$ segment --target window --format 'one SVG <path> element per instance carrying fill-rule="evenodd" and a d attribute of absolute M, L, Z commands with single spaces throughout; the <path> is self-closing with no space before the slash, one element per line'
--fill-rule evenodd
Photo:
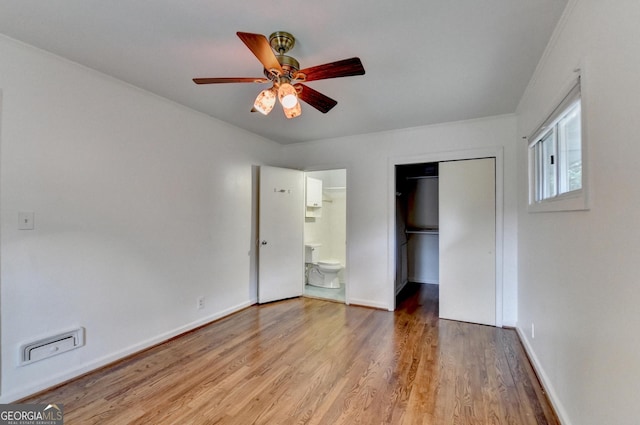
<path fill-rule="evenodd" d="M 578 80 L 542 126 L 529 138 L 530 190 L 529 202 L 531 211 L 542 211 L 586 209 L 583 186 L 583 154 L 582 113 L 580 80 Z M 578 202 L 563 202 L 564 200 L 577 198 Z"/>

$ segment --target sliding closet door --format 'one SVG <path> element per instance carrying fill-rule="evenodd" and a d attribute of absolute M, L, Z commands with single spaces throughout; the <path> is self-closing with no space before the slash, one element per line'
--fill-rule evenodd
<path fill-rule="evenodd" d="M 496 326 L 496 273 L 495 269 L 496 233 L 495 158 L 444 162 L 439 163 L 439 198 L 440 302 L 439 309 L 441 318 Z"/>

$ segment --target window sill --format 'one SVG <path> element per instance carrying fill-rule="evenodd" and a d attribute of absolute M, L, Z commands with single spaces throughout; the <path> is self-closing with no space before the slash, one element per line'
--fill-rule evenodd
<path fill-rule="evenodd" d="M 585 211 L 590 209 L 587 201 L 587 197 L 585 191 L 581 190 L 565 194 L 549 199 L 537 202 L 529 203 L 528 208 L 528 213 L 549 212 L 576 211 Z"/>

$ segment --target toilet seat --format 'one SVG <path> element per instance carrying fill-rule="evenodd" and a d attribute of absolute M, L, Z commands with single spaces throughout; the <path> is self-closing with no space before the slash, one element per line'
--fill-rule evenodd
<path fill-rule="evenodd" d="M 310 266 L 308 270 L 308 284 L 328 288 L 340 288 L 340 284 L 338 274 L 343 268 L 342 264 L 336 260 L 329 259 L 329 260 L 318 261 L 316 264 Z"/>
<path fill-rule="evenodd" d="M 337 265 L 341 263 L 337 260 L 333 259 L 324 259 L 326 260 L 322 260 L 318 261 L 318 264 L 335 265 Z"/>
<path fill-rule="evenodd" d="M 337 272 L 341 270 L 342 266 L 340 262 L 332 260 L 325 260 L 323 261 L 318 261 L 317 265 L 318 265 L 319 269 L 324 272 Z"/>

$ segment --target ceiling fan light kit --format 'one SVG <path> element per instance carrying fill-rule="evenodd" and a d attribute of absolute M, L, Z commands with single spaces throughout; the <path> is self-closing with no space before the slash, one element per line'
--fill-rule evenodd
<path fill-rule="evenodd" d="M 288 118 L 289 119 L 297 117 L 301 115 L 301 107 L 300 103 L 296 101 L 294 105 L 290 108 L 283 105 L 283 111 L 287 119 Z"/>
<path fill-rule="evenodd" d="M 278 97 L 281 103 L 284 108 L 290 108 L 294 107 L 296 103 L 298 103 L 296 90 L 290 83 L 284 83 L 279 86 L 278 91 Z"/>
<path fill-rule="evenodd" d="M 272 110 L 275 104 L 276 100 L 276 94 L 273 86 L 271 88 L 263 90 L 257 97 L 254 103 L 254 108 L 259 112 L 266 115 Z"/>
<path fill-rule="evenodd" d="M 278 31 L 271 34 L 268 41 L 264 35 L 250 33 L 238 32 L 237 35 L 254 54 L 263 65 L 265 78 L 232 78 L 193 78 L 195 84 L 246 83 L 272 83 L 272 87 L 261 91 L 255 99 L 252 111 L 257 111 L 265 115 L 269 114 L 273 108 L 277 97 L 283 108 L 284 113 L 287 118 L 294 118 L 301 115 L 300 99 L 323 113 L 329 112 L 338 102 L 306 86 L 304 82 L 358 75 L 363 75 L 365 71 L 359 58 L 355 57 L 308 68 L 301 69 L 298 61 L 294 58 L 285 54 L 295 45 L 295 37 L 288 32 Z"/>

